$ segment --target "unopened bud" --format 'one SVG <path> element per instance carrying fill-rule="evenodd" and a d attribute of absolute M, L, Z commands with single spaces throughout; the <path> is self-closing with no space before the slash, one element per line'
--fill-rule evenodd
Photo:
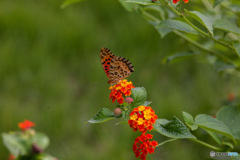
<path fill-rule="evenodd" d="M 125 102 L 131 104 L 133 101 L 134 100 L 130 97 L 126 97 L 128 98 L 125 98 Z"/>
<path fill-rule="evenodd" d="M 114 111 L 114 114 L 117 115 L 121 114 L 121 109 L 120 108 L 116 108 Z"/>

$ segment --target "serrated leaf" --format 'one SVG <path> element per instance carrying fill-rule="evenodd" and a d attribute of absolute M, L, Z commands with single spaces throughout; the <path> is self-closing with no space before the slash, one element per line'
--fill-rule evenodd
<path fill-rule="evenodd" d="M 201 13 L 197 11 L 189 11 L 185 9 L 185 13 L 186 11 L 191 17 L 195 19 L 203 25 L 209 32 L 213 37 L 213 29 L 212 22 L 208 17 Z"/>
<path fill-rule="evenodd" d="M 2 134 L 3 142 L 5 146 L 9 151 L 12 154 L 16 157 L 20 156 L 21 155 L 26 155 L 30 149 L 30 143 L 24 139 L 21 138 L 20 135 L 14 134 L 8 133 L 10 134 L 4 133 Z"/>
<path fill-rule="evenodd" d="M 214 3 L 214 7 L 215 7 L 219 4 L 225 0 L 215 0 Z"/>
<path fill-rule="evenodd" d="M 195 121 L 196 125 L 199 125 L 197 126 L 206 130 L 211 131 L 213 132 L 222 134 L 228 137 L 234 141 L 235 144 L 236 142 L 236 141 L 233 136 L 231 130 L 222 122 L 215 118 L 214 118 L 211 116 L 204 114 L 200 114 L 196 116 Z"/>
<path fill-rule="evenodd" d="M 78 2 L 82 1 L 84 0 L 66 0 L 66 2 L 65 0 L 61 6 L 62 9 L 67 7 L 68 6 Z"/>
<path fill-rule="evenodd" d="M 156 120 L 155 124 L 154 125 L 155 130 L 161 134 L 168 137 L 173 138 L 196 138 L 195 136 L 191 134 L 191 133 L 188 129 L 178 118 L 174 117 L 173 119 L 169 121 L 165 119 L 160 119 Z"/>
<path fill-rule="evenodd" d="M 222 19 L 216 19 L 213 24 L 213 27 L 219 29 L 230 32 L 235 33 L 239 35 L 240 35 L 240 29 L 234 24 L 232 23 L 234 22 L 229 22 L 228 20 Z"/>
<path fill-rule="evenodd" d="M 101 110 L 93 116 L 94 117 L 87 122 L 92 123 L 100 123 L 108 121 L 112 119 L 115 119 L 115 115 L 114 112 L 113 112 L 107 108 L 101 108 L 103 109 L 99 109 Z"/>
<path fill-rule="evenodd" d="M 227 126 L 229 127 L 232 133 L 234 138 L 236 139 L 240 139 L 240 111 L 239 107 L 235 106 L 228 106 L 224 107 L 217 112 L 216 118 L 222 122 Z"/>
<path fill-rule="evenodd" d="M 169 56 L 166 58 L 165 59 L 166 64 L 167 64 L 176 59 L 188 57 L 193 56 L 199 54 L 199 52 L 193 52 L 189 51 L 191 52 L 183 52 L 177 53 L 171 56 Z"/>
<path fill-rule="evenodd" d="M 175 29 L 181 31 L 194 34 L 198 34 L 198 32 L 192 27 L 186 23 L 178 20 L 166 19 L 168 20 L 161 21 L 158 25 L 157 27 L 162 28 L 166 27 L 171 29 Z"/>
<path fill-rule="evenodd" d="M 198 127 L 195 123 L 193 117 L 193 116 L 188 113 L 183 111 L 182 113 L 183 115 L 184 120 L 186 124 L 189 128 L 191 128 L 192 131 L 197 129 Z"/>
<path fill-rule="evenodd" d="M 32 143 L 35 144 L 40 148 L 44 150 L 45 149 L 46 149 L 50 142 L 49 138 L 47 137 L 48 136 L 42 133 L 36 133 L 32 138 Z"/>
<path fill-rule="evenodd" d="M 125 2 L 130 3 L 135 3 L 143 5 L 158 5 L 156 3 L 152 3 L 152 1 L 150 0 L 125 0 Z"/>
<path fill-rule="evenodd" d="M 143 105 L 144 105 L 145 102 L 147 98 L 147 93 L 145 88 L 143 87 L 137 87 L 130 90 L 132 91 L 131 96 L 133 99 L 133 103 L 132 101 L 131 105 L 133 108 Z"/>

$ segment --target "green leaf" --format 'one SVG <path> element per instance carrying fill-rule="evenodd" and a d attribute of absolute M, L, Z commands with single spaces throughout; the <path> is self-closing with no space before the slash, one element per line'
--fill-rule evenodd
<path fill-rule="evenodd" d="M 232 143 L 228 142 L 224 142 L 221 144 L 227 146 L 232 149 L 234 148 L 234 147 Z"/>
<path fill-rule="evenodd" d="M 53 157 L 50 155 L 42 153 L 43 154 L 38 154 L 35 158 L 34 156 L 34 160 L 57 160 L 57 158 Z"/>
<path fill-rule="evenodd" d="M 207 133 L 220 145 L 222 144 L 221 140 L 217 133 L 216 133 L 206 130 Z"/>
<path fill-rule="evenodd" d="M 225 0 L 215 0 L 214 3 L 214 7 L 215 7 L 219 4 Z"/>
<path fill-rule="evenodd" d="M 92 123 L 100 123 L 108 121 L 112 119 L 115 119 L 115 115 L 114 112 L 113 112 L 107 108 L 101 108 L 103 109 L 99 109 L 101 110 L 93 116 L 94 117 L 87 122 Z"/>
<path fill-rule="evenodd" d="M 49 145 L 50 141 L 48 137 L 46 137 L 48 136 L 42 133 L 37 133 L 33 136 L 32 141 L 32 143 L 35 144 L 40 148 L 44 150 Z"/>
<path fill-rule="evenodd" d="M 217 112 L 216 118 L 222 122 L 227 126 L 229 127 L 232 132 L 234 138 L 236 139 L 240 139 L 240 108 L 236 106 L 226 106 L 224 107 Z"/>
<path fill-rule="evenodd" d="M 8 133 L 10 134 L 4 133 L 2 134 L 3 142 L 4 144 L 11 154 L 12 154 L 16 157 L 20 156 L 21 155 L 25 155 L 29 152 L 30 148 L 30 143 L 28 143 L 28 141 L 20 137 L 22 136 L 15 134 Z"/>
<path fill-rule="evenodd" d="M 165 57 L 166 64 L 167 64 L 176 59 L 177 59 L 193 56 L 199 54 L 199 52 L 179 52 L 181 53 L 177 53 L 173 55 L 166 58 Z"/>
<path fill-rule="evenodd" d="M 231 64 L 221 61 L 216 61 L 214 64 L 214 69 L 218 72 L 225 71 L 226 70 L 233 69 L 237 68 L 235 65 Z"/>
<path fill-rule="evenodd" d="M 68 6 L 78 2 L 82 1 L 84 0 L 66 0 L 66 2 L 65 0 L 61 6 L 62 9 L 67 7 Z"/>
<path fill-rule="evenodd" d="M 193 117 L 193 116 L 188 113 L 183 111 L 182 113 L 183 115 L 184 120 L 186 124 L 192 131 L 197 129 L 198 127 L 195 123 Z"/>
<path fill-rule="evenodd" d="M 216 19 L 213 24 L 213 27 L 219 29 L 229 32 L 235 33 L 239 35 L 240 35 L 240 29 L 232 22 L 227 21 L 229 20 L 221 19 Z"/>
<path fill-rule="evenodd" d="M 145 101 L 143 105 L 144 106 L 148 106 L 153 102 L 149 101 Z"/>
<path fill-rule="evenodd" d="M 234 43 L 234 47 L 236 52 L 239 57 L 240 57 L 240 43 L 238 42 L 236 43 Z"/>
<path fill-rule="evenodd" d="M 196 138 L 195 136 L 191 134 L 191 133 L 188 129 L 178 118 L 174 117 L 173 119 L 169 121 L 165 119 L 160 119 L 156 120 L 155 125 L 154 123 L 154 128 L 161 134 L 168 137 L 173 138 Z"/>
<path fill-rule="evenodd" d="M 156 3 L 152 3 L 152 0 L 125 0 L 125 2 L 131 3 L 135 3 L 143 5 L 158 5 Z"/>
<path fill-rule="evenodd" d="M 131 96 L 133 99 L 133 103 L 132 101 L 131 105 L 133 108 L 143 105 L 144 105 L 145 102 L 147 98 L 147 93 L 145 88 L 143 87 L 137 87 L 130 90 L 132 91 Z"/>
<path fill-rule="evenodd" d="M 126 2 L 126 0 L 119 0 L 119 1 L 126 10 L 131 12 L 132 10 L 133 12 L 134 8 L 138 8 L 139 6 L 139 4 L 129 3 Z"/>
<path fill-rule="evenodd" d="M 213 37 L 213 29 L 212 22 L 208 17 L 201 13 L 196 11 L 189 11 L 185 9 L 185 13 L 186 11 L 191 17 L 195 19 L 199 22 L 204 26 L 205 26 L 205 27 Z"/>
<path fill-rule="evenodd" d="M 211 116 L 204 114 L 200 114 L 196 116 L 195 121 L 195 122 L 198 126 L 199 127 L 209 131 L 212 131 L 213 132 L 222 134 L 228 137 L 234 141 L 235 144 L 236 142 L 234 138 L 230 129 L 222 122 L 215 118 L 214 118 Z"/>
<path fill-rule="evenodd" d="M 161 38 L 163 38 L 174 29 L 167 28 L 166 26 L 155 26 L 156 29 L 160 35 Z"/>
<path fill-rule="evenodd" d="M 185 32 L 194 34 L 198 34 L 198 32 L 196 30 L 186 23 L 181 21 L 177 20 L 168 19 L 168 20 L 161 21 L 158 25 L 157 27 L 161 28 L 162 26 L 162 28 L 167 27 L 167 28 L 179 30 Z"/>

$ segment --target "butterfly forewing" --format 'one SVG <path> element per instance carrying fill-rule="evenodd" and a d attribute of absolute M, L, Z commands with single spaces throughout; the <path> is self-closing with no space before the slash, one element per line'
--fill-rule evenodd
<path fill-rule="evenodd" d="M 116 56 L 112 54 L 110 50 L 106 48 L 102 48 L 100 52 L 100 57 L 103 68 L 105 72 L 109 79 L 108 83 L 111 84 L 115 84 L 121 80 L 129 76 L 134 70 L 132 65 L 129 60 L 126 59 L 122 57 L 116 57 Z"/>
<path fill-rule="evenodd" d="M 100 56 L 100 60 L 102 65 L 105 72 L 109 79 L 109 72 L 110 64 L 113 58 L 115 58 L 115 57 L 108 48 L 104 47 L 102 49 L 101 47 Z"/>

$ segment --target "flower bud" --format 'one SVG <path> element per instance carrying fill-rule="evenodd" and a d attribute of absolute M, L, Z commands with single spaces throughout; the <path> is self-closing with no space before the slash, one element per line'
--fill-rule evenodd
<path fill-rule="evenodd" d="M 130 97 L 126 97 L 128 98 L 125 98 L 125 102 L 131 104 L 133 101 L 134 100 Z"/>
<path fill-rule="evenodd" d="M 114 114 L 117 115 L 121 114 L 121 109 L 120 108 L 116 108 L 114 111 Z"/>
<path fill-rule="evenodd" d="M 44 151 L 35 144 L 32 144 L 32 152 L 37 154 L 42 152 Z"/>
<path fill-rule="evenodd" d="M 231 92 L 231 93 L 228 94 L 228 100 L 231 102 L 235 100 L 236 96 L 235 94 Z"/>

